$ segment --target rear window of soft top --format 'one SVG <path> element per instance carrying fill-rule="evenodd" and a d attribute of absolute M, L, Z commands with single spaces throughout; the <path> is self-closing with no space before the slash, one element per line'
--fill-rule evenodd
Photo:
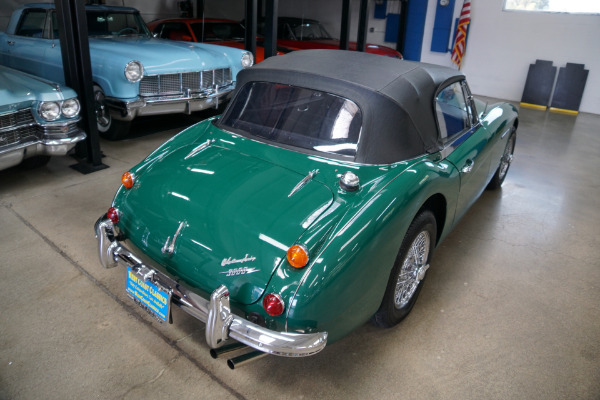
<path fill-rule="evenodd" d="M 339 96 L 316 90 L 294 86 L 267 82 L 251 82 L 244 85 L 228 107 L 227 111 L 219 123 L 222 127 L 253 137 L 278 144 L 314 151 L 352 157 L 356 155 L 362 122 L 362 115 L 359 107 L 352 101 Z"/>

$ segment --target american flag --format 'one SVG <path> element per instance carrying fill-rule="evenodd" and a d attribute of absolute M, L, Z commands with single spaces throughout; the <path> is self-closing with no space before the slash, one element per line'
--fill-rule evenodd
<path fill-rule="evenodd" d="M 467 27 L 470 22 L 470 8 L 471 4 L 470 0 L 465 0 L 463 6 L 458 23 L 456 35 L 451 57 L 451 61 L 458 66 L 459 70 L 460 69 L 463 57 L 465 53 L 466 45 L 466 35 Z"/>

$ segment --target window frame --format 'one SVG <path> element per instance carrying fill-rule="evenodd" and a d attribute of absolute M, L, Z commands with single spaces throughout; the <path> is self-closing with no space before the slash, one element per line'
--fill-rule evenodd
<path fill-rule="evenodd" d="M 455 138 L 470 130 L 476 121 L 476 113 L 473 112 L 474 108 L 473 99 L 467 86 L 465 80 L 458 80 L 449 83 L 438 90 L 434 97 L 434 108 L 436 119 L 436 123 L 438 131 L 438 139 L 443 143 L 448 143 L 454 141 Z M 438 96 L 445 90 L 455 85 L 459 85 L 460 89 L 459 93 L 462 97 L 463 102 L 465 109 L 460 110 L 466 113 L 465 126 L 460 130 L 449 135 L 444 121 L 443 125 L 440 120 L 440 114 L 438 106 L 440 103 L 438 100 Z M 446 136 L 442 135 L 442 129 L 446 129 Z"/>
<path fill-rule="evenodd" d="M 440 141 L 442 158 L 444 159 L 448 156 L 467 139 L 470 137 L 481 124 L 478 114 L 473 96 L 465 79 L 449 82 L 438 90 L 434 97 L 434 108 L 436 119 L 436 124 L 438 131 L 438 140 Z M 441 128 L 438 116 L 437 107 L 437 96 L 446 88 L 457 83 L 460 85 L 465 104 L 467 116 L 467 126 L 460 131 L 452 135 L 445 138 L 441 138 Z"/>
<path fill-rule="evenodd" d="M 19 22 L 15 31 L 15 36 L 32 38 L 39 39 L 49 39 L 50 25 L 48 17 L 48 10 L 40 8 L 33 8 L 25 10 L 24 11 L 21 16 Z M 29 35 L 25 35 L 20 33 L 21 30 L 25 21 L 28 16 L 35 13 L 43 14 L 43 26 L 41 30 L 41 36 Z"/>
<path fill-rule="evenodd" d="M 288 84 L 280 84 L 269 81 L 250 81 L 245 84 L 230 102 L 227 109 L 220 118 L 214 121 L 218 128 L 222 129 L 252 140 L 268 144 L 275 147 L 286 149 L 305 154 L 323 156 L 329 158 L 348 161 L 354 161 L 358 155 L 363 137 L 364 112 L 358 103 L 348 97 L 308 87 Z M 340 153 L 324 151 L 275 140 L 256 135 L 246 130 L 228 125 L 224 123 L 233 113 L 233 107 L 229 105 L 234 103 L 241 94 L 246 86 L 250 86 L 257 83 L 264 83 L 274 85 L 282 85 L 304 90 L 320 92 L 333 97 L 352 103 L 357 109 L 360 120 L 360 124 L 355 144 L 356 148 L 354 154 L 350 155 Z"/>

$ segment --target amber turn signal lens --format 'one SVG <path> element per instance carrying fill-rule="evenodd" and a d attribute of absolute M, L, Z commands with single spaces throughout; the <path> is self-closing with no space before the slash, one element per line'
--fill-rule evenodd
<path fill-rule="evenodd" d="M 117 209 L 113 207 L 110 207 L 108 210 L 107 214 L 106 214 L 109 219 L 115 224 L 119 222 L 119 214 Z"/>
<path fill-rule="evenodd" d="M 263 306 L 266 312 L 271 316 L 275 317 L 281 315 L 285 309 L 285 305 L 283 299 L 277 294 L 270 293 L 266 295 L 263 299 Z"/>
<path fill-rule="evenodd" d="M 121 180 L 124 187 L 128 189 L 132 188 L 134 184 L 135 178 L 134 180 L 134 175 L 130 172 L 126 172 L 122 175 L 122 179 Z"/>
<path fill-rule="evenodd" d="M 308 261 L 308 253 L 306 247 L 302 245 L 293 245 L 288 249 L 287 254 L 287 258 L 290 265 L 296 268 L 302 268 L 307 265 Z"/>

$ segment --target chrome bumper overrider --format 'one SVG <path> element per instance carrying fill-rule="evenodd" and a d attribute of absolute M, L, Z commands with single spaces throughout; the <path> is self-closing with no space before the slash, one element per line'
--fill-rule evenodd
<path fill-rule="evenodd" d="M 146 264 L 117 240 L 113 223 L 106 216 L 102 216 L 95 224 L 95 231 L 98 242 L 99 255 L 101 263 L 105 268 L 110 268 L 120 265 L 131 268 L 146 281 L 150 280 L 171 293 L 171 301 L 189 314 L 206 324 L 206 341 L 211 348 L 221 347 L 227 339 L 231 338 L 263 352 L 279 356 L 294 357 L 301 357 L 316 354 L 325 347 L 327 340 L 327 332 L 304 334 L 273 331 L 253 323 L 232 313 L 230 307 L 228 290 L 223 284 L 214 290 L 209 301 L 194 293 L 169 277 Z"/>

